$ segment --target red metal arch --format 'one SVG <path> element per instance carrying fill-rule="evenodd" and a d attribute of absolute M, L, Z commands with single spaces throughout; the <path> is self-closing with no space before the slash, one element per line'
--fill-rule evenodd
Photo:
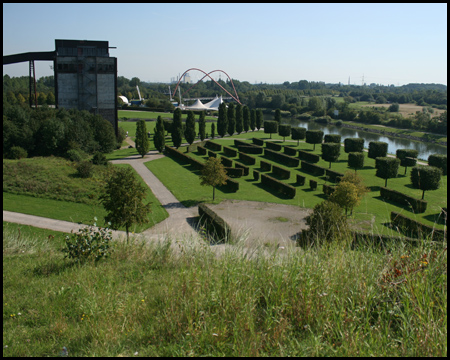
<path fill-rule="evenodd" d="M 188 90 L 188 91 L 198 84 L 201 81 L 207 76 L 215 83 L 221 88 L 229 95 L 240 104 L 241 104 L 237 93 L 235 89 L 234 84 L 232 80 L 228 74 L 222 70 L 215 70 L 208 73 L 200 69 L 196 68 L 191 68 L 187 70 L 181 75 L 181 76 L 177 84 L 173 94 L 172 97 L 174 97 L 176 93 L 176 91 L 183 77 L 188 71 L 195 70 L 200 71 L 206 75 Z M 223 72 L 226 76 L 227 76 L 231 83 L 236 96 L 237 97 L 235 97 L 222 86 L 211 77 L 210 74 L 217 71 Z"/>

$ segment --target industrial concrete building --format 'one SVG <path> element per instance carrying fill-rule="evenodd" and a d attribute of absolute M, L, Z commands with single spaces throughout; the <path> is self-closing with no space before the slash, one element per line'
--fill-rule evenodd
<path fill-rule="evenodd" d="M 55 93 L 56 107 L 71 109 L 86 110 L 92 113 L 99 114 L 113 125 L 116 135 L 118 131 L 117 104 L 117 58 L 109 56 L 109 50 L 108 41 L 68 40 L 55 39 L 55 52 L 38 52 L 18 54 L 3 56 L 3 64 L 30 61 L 30 95 L 33 88 L 32 73 L 34 77 L 34 60 L 54 61 Z M 35 91 L 35 78 L 34 85 Z"/>

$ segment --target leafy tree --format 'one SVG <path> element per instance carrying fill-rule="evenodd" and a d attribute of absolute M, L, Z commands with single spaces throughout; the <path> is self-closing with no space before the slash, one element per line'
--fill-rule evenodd
<path fill-rule="evenodd" d="M 173 122 L 171 128 L 171 132 L 173 144 L 177 149 L 181 145 L 182 139 L 182 132 L 183 134 L 182 127 L 182 112 L 180 108 L 176 108 L 173 114 Z"/>
<path fill-rule="evenodd" d="M 399 105 L 398 103 L 394 103 L 390 105 L 388 109 L 389 112 L 399 112 Z"/>
<path fill-rule="evenodd" d="M 350 230 L 347 222 L 347 218 L 343 213 L 341 207 L 336 203 L 329 201 L 325 201 L 316 205 L 313 210 L 313 213 L 306 218 L 306 224 L 309 225 L 308 237 L 312 240 L 314 240 L 320 243 L 339 241 L 343 240 L 350 235 Z"/>
<path fill-rule="evenodd" d="M 224 137 L 227 131 L 228 127 L 227 108 L 225 103 L 223 103 L 219 105 L 219 113 L 217 123 L 217 133 L 222 137 Z"/>
<path fill-rule="evenodd" d="M 215 200 L 215 190 L 216 186 L 225 185 L 227 180 L 226 171 L 222 163 L 220 158 L 209 157 L 205 164 L 204 168 L 202 169 L 202 173 L 200 177 L 202 186 L 206 185 L 213 186 L 213 200 Z"/>
<path fill-rule="evenodd" d="M 306 133 L 306 128 L 298 127 L 293 127 L 295 128 L 291 128 L 292 135 L 292 139 L 294 140 L 298 140 L 297 147 L 299 144 L 299 140 L 301 140 L 305 139 Z"/>
<path fill-rule="evenodd" d="M 274 120 L 278 122 L 280 125 L 281 121 L 281 112 L 279 108 L 278 107 L 275 111 L 274 118 Z"/>
<path fill-rule="evenodd" d="M 146 204 L 142 203 L 146 196 L 147 187 L 141 184 L 131 168 L 128 167 L 124 168 L 116 168 L 106 182 L 105 191 L 99 198 L 107 213 L 104 220 L 111 223 L 111 228 L 116 229 L 122 226 L 126 227 L 127 241 L 129 240 L 129 228 L 134 224 L 142 224 L 148 222 L 148 213 L 151 212 L 151 203 Z"/>
<path fill-rule="evenodd" d="M 442 173 L 442 170 L 436 167 L 430 166 L 423 166 L 419 165 L 412 168 L 411 173 L 411 180 L 413 187 L 423 190 L 422 199 L 424 199 L 424 194 L 426 190 L 437 190 L 440 186 L 440 181 Z"/>
<path fill-rule="evenodd" d="M 319 97 L 310 97 L 308 104 L 308 106 L 309 110 L 313 112 L 315 116 L 319 116 L 324 114 L 324 107 L 323 100 Z"/>
<path fill-rule="evenodd" d="M 388 143 L 380 141 L 371 141 L 373 142 L 369 142 L 368 155 L 368 157 L 374 159 L 378 157 L 386 157 L 388 148 Z"/>
<path fill-rule="evenodd" d="M 255 130 L 256 126 L 256 109 L 252 109 L 250 115 L 250 128 L 253 132 Z"/>
<path fill-rule="evenodd" d="M 243 108 L 241 104 L 237 104 L 236 109 L 236 131 L 239 135 L 243 130 Z"/>
<path fill-rule="evenodd" d="M 341 207 L 345 209 L 345 216 L 349 212 L 347 211 L 352 209 L 359 204 L 358 192 L 356 186 L 350 182 L 340 181 L 333 192 L 330 196 L 329 200 L 336 203 Z"/>
<path fill-rule="evenodd" d="M 357 170 L 363 168 L 364 164 L 364 159 L 365 157 L 364 152 L 350 152 L 348 155 L 348 166 L 355 169 L 355 174 Z"/>
<path fill-rule="evenodd" d="M 186 122 L 186 127 L 184 133 L 184 135 L 186 140 L 191 146 L 193 142 L 194 142 L 196 134 L 195 129 L 195 115 L 192 111 L 188 111 Z M 189 147 L 187 147 L 187 152 L 189 149 Z"/>
<path fill-rule="evenodd" d="M 211 138 L 214 139 L 215 135 L 215 123 L 212 123 L 211 126 Z"/>
<path fill-rule="evenodd" d="M 283 124 L 282 126 L 280 123 L 279 127 L 279 135 L 282 136 L 283 136 L 283 142 L 285 141 L 285 137 L 291 135 L 291 125 L 287 124 Z M 277 122 L 278 123 L 279 125 L 279 122 Z"/>
<path fill-rule="evenodd" d="M 263 113 L 261 109 L 258 109 L 256 113 L 256 127 L 258 131 L 260 130 L 263 123 Z"/>
<path fill-rule="evenodd" d="M 410 167 L 411 167 L 415 166 L 417 162 L 418 151 L 413 149 L 397 149 L 396 153 L 396 157 L 401 160 L 400 161 L 400 166 L 404 166 L 405 168 L 405 172 L 404 174 L 406 175 L 408 165 Z"/>
<path fill-rule="evenodd" d="M 356 186 L 359 198 L 362 198 L 365 194 L 369 192 L 369 189 L 365 186 L 363 178 L 358 174 L 351 171 L 346 171 L 344 176 L 341 178 L 341 182 L 349 182 Z"/>
<path fill-rule="evenodd" d="M 147 154 L 150 148 L 150 145 L 147 133 L 147 129 L 145 120 L 142 119 L 137 122 L 136 136 L 135 141 L 135 145 L 137 150 L 139 154 L 143 157 Z"/>
<path fill-rule="evenodd" d="M 375 159 L 376 163 L 376 176 L 385 179 L 385 187 L 387 187 L 387 180 L 390 178 L 394 178 L 397 176 L 398 170 L 400 164 L 400 160 L 396 158 L 384 157 L 378 157 Z"/>
<path fill-rule="evenodd" d="M 160 154 L 163 150 L 165 145 L 165 134 L 164 123 L 161 116 L 158 116 L 155 128 L 154 141 L 155 148 L 157 149 Z"/>
<path fill-rule="evenodd" d="M 113 126 L 109 121 L 105 119 L 100 115 L 94 115 L 88 114 L 90 120 L 91 130 L 94 134 L 94 141 L 98 143 L 98 150 L 104 153 L 109 153 L 113 151 L 116 147 L 117 143 L 115 133 Z M 97 149 L 93 149 L 93 151 L 97 150 Z"/>
<path fill-rule="evenodd" d="M 249 106 L 244 106 L 243 109 L 243 130 L 247 133 L 250 128 L 250 111 L 248 107 Z"/>
<path fill-rule="evenodd" d="M 228 126 L 227 131 L 230 136 L 231 136 L 234 134 L 236 127 L 236 115 L 235 110 L 234 103 L 230 103 L 228 106 L 227 116 L 228 122 Z"/>
<path fill-rule="evenodd" d="M 203 110 L 200 114 L 199 121 L 199 132 L 200 140 L 203 141 L 206 137 L 206 115 L 204 111 Z"/>
<path fill-rule="evenodd" d="M 314 144 L 313 150 L 315 150 L 315 145 L 318 144 L 322 143 L 323 135 L 324 137 L 324 132 L 320 130 L 307 130 L 306 133 L 306 143 L 313 144 Z"/>
<path fill-rule="evenodd" d="M 264 133 L 268 133 L 270 134 L 270 138 L 272 138 L 272 134 L 278 132 L 278 124 L 276 121 L 272 121 L 266 120 L 268 121 L 264 121 Z"/>
<path fill-rule="evenodd" d="M 364 139 L 358 138 L 348 138 L 344 140 L 344 150 L 346 153 L 355 152 L 362 152 L 364 149 Z"/>
<path fill-rule="evenodd" d="M 331 162 L 335 162 L 339 159 L 340 153 L 341 145 L 337 143 L 322 143 L 322 159 L 329 162 L 329 168 L 331 168 Z"/>

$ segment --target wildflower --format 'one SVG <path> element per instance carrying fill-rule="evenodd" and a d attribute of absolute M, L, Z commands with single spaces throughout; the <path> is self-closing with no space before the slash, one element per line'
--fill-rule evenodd
<path fill-rule="evenodd" d="M 134 356 L 137 356 L 138 354 L 137 350 L 134 354 Z"/>
<path fill-rule="evenodd" d="M 21 314 L 19 311 L 18 315 L 20 316 Z"/>
<path fill-rule="evenodd" d="M 218 336 L 219 335 L 215 333 L 211 334 L 214 336 Z"/>

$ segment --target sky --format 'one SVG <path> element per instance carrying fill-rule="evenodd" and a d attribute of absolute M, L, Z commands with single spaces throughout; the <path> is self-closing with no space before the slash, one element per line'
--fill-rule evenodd
<path fill-rule="evenodd" d="M 129 78 L 137 77 L 142 81 L 167 83 L 192 67 L 208 72 L 219 69 L 241 82 L 277 84 L 302 80 L 337 83 L 361 85 L 363 80 L 367 83 L 403 85 L 410 83 L 438 83 L 447 85 L 447 4 L 440 3 L 384 4 L 293 4 L 247 3 L 213 4 L 209 3 L 193 4 L 180 3 L 148 4 L 117 3 L 107 4 L 43 4 L 3 3 L 3 55 L 37 51 L 51 51 L 55 49 L 55 39 L 100 40 L 109 41 L 110 55 L 118 58 L 118 76 Z M 3 73 L 12 76 L 28 76 L 28 63 L 3 65 Z M 36 77 L 53 75 L 52 63 L 40 61 L 36 63 Z M 189 73 L 194 82 L 200 80 L 204 74 L 192 69 Z M 212 78 L 226 80 L 226 74 L 216 72 Z"/>

